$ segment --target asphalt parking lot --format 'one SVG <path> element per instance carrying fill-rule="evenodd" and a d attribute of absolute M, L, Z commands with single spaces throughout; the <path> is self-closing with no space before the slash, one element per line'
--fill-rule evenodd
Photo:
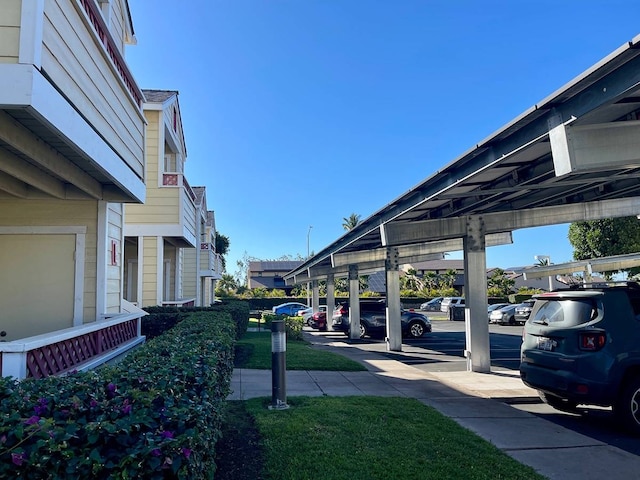
<path fill-rule="evenodd" d="M 433 332 L 419 339 L 403 339 L 403 353 L 385 352 L 386 356 L 427 372 L 466 371 L 466 361 L 464 357 L 465 341 L 465 323 L 460 321 L 438 320 L 436 315 L 428 315 L 432 318 Z M 640 440 L 629 435 L 615 423 L 610 409 L 589 407 L 581 409 L 582 414 L 574 414 L 557 411 L 535 398 L 515 401 L 506 401 L 513 407 L 530 413 L 582 434 L 640 456 Z M 493 371 L 502 369 L 519 370 L 519 354 L 523 326 L 489 325 L 490 335 L 491 361 Z M 385 342 L 381 339 L 367 339 L 371 342 Z M 327 332 L 328 335 L 343 335 L 336 332 Z"/>

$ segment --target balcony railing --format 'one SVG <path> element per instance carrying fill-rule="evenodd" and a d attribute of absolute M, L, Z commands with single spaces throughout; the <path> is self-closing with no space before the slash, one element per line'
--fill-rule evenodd
<path fill-rule="evenodd" d="M 196 196 L 193 190 L 190 186 L 184 174 L 180 173 L 163 173 L 163 186 L 172 186 L 183 187 L 190 198 L 194 203 L 196 199 Z"/>
<path fill-rule="evenodd" d="M 205 276 L 214 276 L 222 274 L 222 256 L 214 251 L 214 246 L 210 243 L 201 243 L 201 256 L 200 265 L 201 275 L 204 274 L 203 270 L 208 272 Z"/>
<path fill-rule="evenodd" d="M 47 376 L 63 374 L 75 370 L 86 370 L 104 363 L 143 342 L 145 337 L 141 336 L 141 313 L 115 315 L 109 319 L 10 342 L 0 343 L 0 368 L 3 376 L 11 376 L 19 379 L 28 378 L 42 378 Z"/>
<path fill-rule="evenodd" d="M 142 95 L 134 79 L 112 37 L 107 26 L 104 21 L 95 0 L 80 0 L 80 3 L 94 28 L 95 32 L 100 39 L 106 50 L 123 82 L 138 106 L 141 106 Z"/>

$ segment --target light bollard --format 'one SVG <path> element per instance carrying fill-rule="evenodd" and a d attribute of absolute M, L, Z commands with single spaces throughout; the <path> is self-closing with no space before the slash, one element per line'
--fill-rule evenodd
<path fill-rule="evenodd" d="M 268 409 L 285 409 L 289 408 L 286 402 L 286 337 L 285 324 L 284 320 L 274 320 L 271 325 L 272 361 L 272 403 Z"/>

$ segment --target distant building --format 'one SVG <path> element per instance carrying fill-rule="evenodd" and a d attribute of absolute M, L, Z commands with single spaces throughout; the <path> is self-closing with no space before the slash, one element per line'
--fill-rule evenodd
<path fill-rule="evenodd" d="M 247 285 L 249 289 L 264 288 L 270 290 L 277 289 L 284 290 L 288 296 L 293 288 L 293 285 L 286 285 L 283 277 L 287 273 L 299 267 L 304 261 L 255 261 L 249 262 L 249 268 L 247 276 Z"/>

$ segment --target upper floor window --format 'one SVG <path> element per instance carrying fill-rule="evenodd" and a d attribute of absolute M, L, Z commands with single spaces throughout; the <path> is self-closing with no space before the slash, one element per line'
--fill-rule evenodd
<path fill-rule="evenodd" d="M 177 172 L 177 155 L 174 153 L 169 152 L 165 152 L 164 159 L 164 172 L 173 172 L 171 173 Z"/>

